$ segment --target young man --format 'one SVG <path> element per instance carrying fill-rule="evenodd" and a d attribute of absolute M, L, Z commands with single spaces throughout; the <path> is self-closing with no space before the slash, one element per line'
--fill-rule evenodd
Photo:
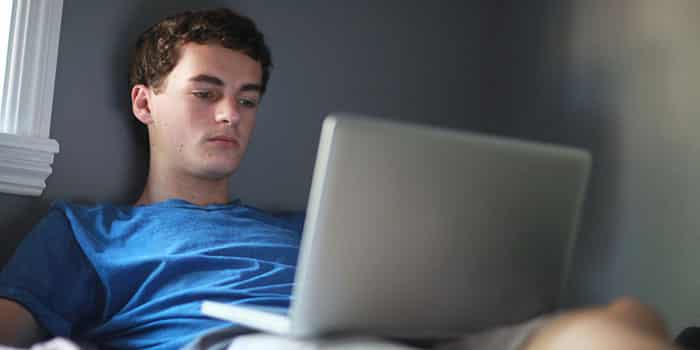
<path fill-rule="evenodd" d="M 181 347 L 202 331 L 226 325 L 199 313 L 199 304 L 203 298 L 225 301 L 236 300 L 267 305 L 288 306 L 301 230 L 301 217 L 274 216 L 229 200 L 229 179 L 242 159 L 254 128 L 257 109 L 269 77 L 271 58 L 262 36 L 252 21 L 229 10 L 214 10 L 176 15 L 148 29 L 138 40 L 130 75 L 133 114 L 148 129 L 150 158 L 148 180 L 140 198 L 131 206 L 100 205 L 88 207 L 59 202 L 54 204 L 47 215 L 24 240 L 0 276 L 0 343 L 28 344 L 47 335 L 68 337 L 111 348 L 174 349 Z"/>
<path fill-rule="evenodd" d="M 250 19 L 224 9 L 179 14 L 155 25 L 140 36 L 131 69 L 131 95 L 133 114 L 148 129 L 150 157 L 149 176 L 142 194 L 134 205 L 121 206 L 105 204 L 87 207 L 57 201 L 48 214 L 25 239 L 0 275 L 0 344 L 27 345 L 50 336 L 62 336 L 111 348 L 138 349 L 179 349 L 204 331 L 225 327 L 226 323 L 200 315 L 199 303 L 204 299 L 288 307 L 300 238 L 302 216 L 275 216 L 230 200 L 229 177 L 237 170 L 255 126 L 255 115 L 270 75 L 271 57 L 262 35 Z M 625 346 L 654 349 L 668 345 L 662 324 L 651 310 L 627 298 L 605 307 L 566 314 L 464 338 L 457 342 L 439 345 L 445 349 L 477 344 L 486 350 L 488 344 L 500 344 L 502 349 L 610 349 Z"/>

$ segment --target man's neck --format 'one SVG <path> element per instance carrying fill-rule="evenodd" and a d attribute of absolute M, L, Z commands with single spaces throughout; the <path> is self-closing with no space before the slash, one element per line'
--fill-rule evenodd
<path fill-rule="evenodd" d="M 216 180 L 198 178 L 193 176 L 179 176 L 171 172 L 165 172 L 159 173 L 155 171 L 149 171 L 147 182 L 143 192 L 134 205 L 147 205 L 171 199 L 181 199 L 194 204 L 202 206 L 213 204 L 225 204 L 230 202 L 229 191 L 229 177 Z"/>

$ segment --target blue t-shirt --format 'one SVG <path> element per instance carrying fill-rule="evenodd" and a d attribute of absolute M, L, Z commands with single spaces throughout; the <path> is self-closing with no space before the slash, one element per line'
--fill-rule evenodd
<path fill-rule="evenodd" d="M 250 303 L 270 306 L 289 307 L 304 215 L 275 216 L 237 202 L 224 205 L 197 206 L 182 200 L 169 200 L 146 206 L 117 206 L 105 204 L 87 207 L 60 202 L 55 202 L 48 214 L 26 237 L 0 275 L 0 297 L 12 299 L 25 306 L 52 335 L 68 337 L 112 348 L 129 349 L 178 349 L 202 332 L 229 324 L 200 314 L 200 303 L 204 299 L 232 303 Z"/>

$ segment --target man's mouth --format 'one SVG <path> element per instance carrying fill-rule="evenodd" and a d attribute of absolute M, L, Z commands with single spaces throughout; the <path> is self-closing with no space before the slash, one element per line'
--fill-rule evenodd
<path fill-rule="evenodd" d="M 240 144 L 237 139 L 233 138 L 234 137 L 222 136 L 215 136 L 217 137 L 210 138 L 208 141 L 221 146 L 236 147 L 240 145 Z"/>

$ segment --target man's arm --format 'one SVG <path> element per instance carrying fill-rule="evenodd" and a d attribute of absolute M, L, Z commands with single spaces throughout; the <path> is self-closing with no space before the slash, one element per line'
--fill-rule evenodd
<path fill-rule="evenodd" d="M 41 340 L 45 339 L 48 335 L 47 331 L 40 326 L 29 311 L 19 304 L 8 299 L 0 298 L 0 344 L 18 347 L 27 347 Z"/>

